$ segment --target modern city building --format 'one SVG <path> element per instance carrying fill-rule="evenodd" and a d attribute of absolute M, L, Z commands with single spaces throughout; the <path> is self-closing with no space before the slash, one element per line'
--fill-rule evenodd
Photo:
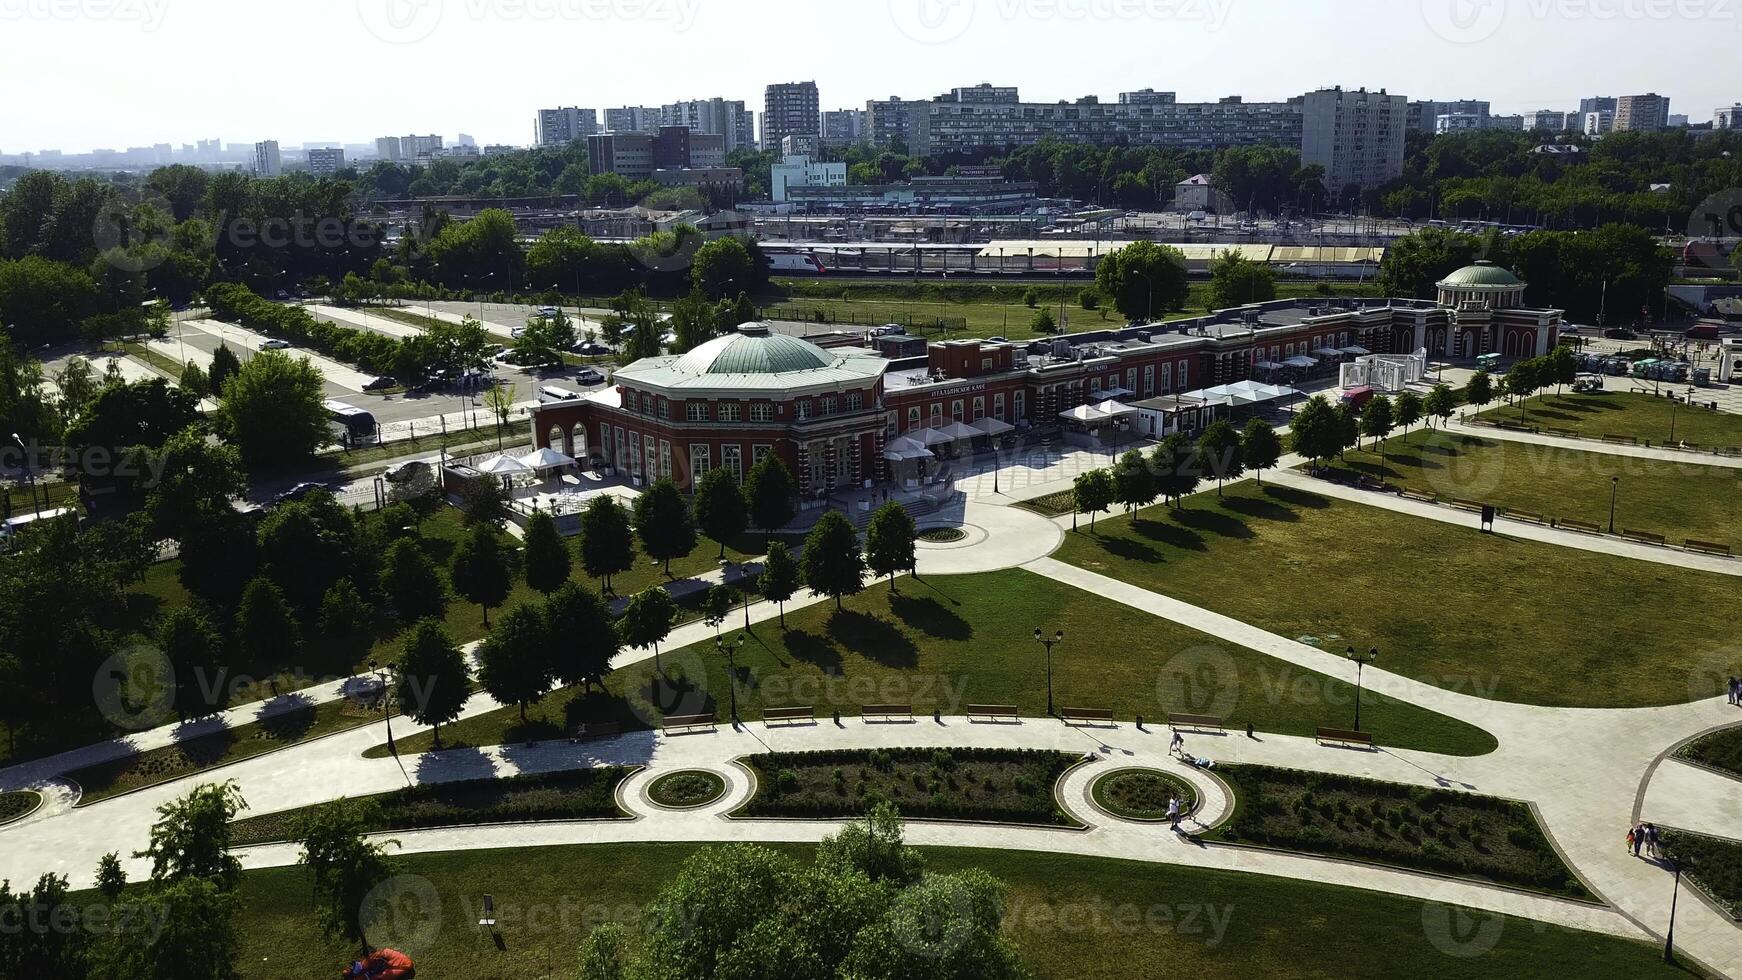
<path fill-rule="evenodd" d="M 1489 102 L 1477 100 L 1435 101 L 1413 101 L 1407 104 L 1405 123 L 1406 128 L 1429 133 L 1439 133 L 1438 118 L 1445 115 L 1474 116 L 1478 121 L 1476 129 L 1487 129 L 1492 107 Z"/>
<path fill-rule="evenodd" d="M 647 133 L 631 132 L 606 132 L 588 136 L 589 172 L 595 175 L 610 173 L 618 175 L 631 182 L 650 179 L 655 168 L 654 153 L 655 137 Z"/>
<path fill-rule="evenodd" d="M 375 152 L 378 159 L 391 162 L 398 162 L 404 158 L 400 139 L 396 137 L 383 137 L 375 139 Z"/>
<path fill-rule="evenodd" d="M 1543 109 L 1523 114 L 1522 128 L 1528 131 L 1562 132 L 1568 128 L 1568 121 L 1572 114 L 1563 111 Z"/>
<path fill-rule="evenodd" d="M 793 134 L 782 138 L 778 147 L 769 148 L 778 151 L 782 157 L 801 156 L 813 157 L 818 154 L 823 145 L 823 141 L 819 136 L 811 134 Z"/>
<path fill-rule="evenodd" d="M 1587 116 L 1593 112 L 1614 112 L 1618 107 L 1618 100 L 1613 97 L 1592 97 L 1581 99 L 1578 112 L 1581 117 Z"/>
<path fill-rule="evenodd" d="M 654 134 L 631 132 L 609 132 L 595 134 L 587 138 L 590 172 L 594 174 L 613 173 L 633 182 L 654 179 L 656 172 L 663 170 L 711 169 L 723 167 L 725 156 L 724 137 L 717 134 L 695 133 L 683 126 L 663 126 Z"/>
<path fill-rule="evenodd" d="M 1622 96 L 1618 100 L 1614 115 L 1614 132 L 1655 132 L 1668 128 L 1670 98 L 1651 93 L 1643 95 Z"/>
<path fill-rule="evenodd" d="M 845 162 L 816 162 L 804 155 L 789 155 L 771 168 L 770 187 L 772 202 L 781 203 L 788 201 L 788 189 L 795 187 L 845 187 L 847 182 L 847 170 Z"/>
<path fill-rule="evenodd" d="M 535 121 L 534 144 L 538 146 L 564 145 L 594 135 L 598 130 L 596 109 L 571 107 L 539 109 Z"/>
<path fill-rule="evenodd" d="M 650 135 L 657 131 L 661 121 L 661 111 L 656 108 L 640 106 L 626 106 L 605 109 L 605 132 L 616 133 L 642 132 Z"/>
<path fill-rule="evenodd" d="M 1738 103 L 1731 106 L 1714 110 L 1714 128 L 1720 130 L 1742 129 L 1742 103 Z"/>
<path fill-rule="evenodd" d="M 1481 117 L 1471 114 L 1460 114 L 1455 113 L 1438 115 L 1434 131 L 1437 135 L 1475 131 L 1485 128 L 1484 121 Z"/>
<path fill-rule="evenodd" d="M 851 109 L 826 111 L 822 115 L 821 141 L 826 145 L 847 146 L 856 144 L 866 140 L 865 120 L 866 114 L 865 110 Z"/>
<path fill-rule="evenodd" d="M 1345 90 L 1339 87 L 1309 93 L 1302 98 L 1301 158 L 1303 165 L 1324 167 L 1326 189 L 1335 196 L 1349 186 L 1371 187 L 1402 176 L 1407 100 L 1402 96 L 1389 94 L 1385 91 Z"/>
<path fill-rule="evenodd" d="M 423 136 L 415 135 L 399 137 L 401 159 L 408 161 L 428 160 L 439 156 L 444 147 L 444 139 L 439 135 L 432 134 Z"/>
<path fill-rule="evenodd" d="M 927 103 L 922 100 L 906 100 L 893 96 L 885 100 L 871 100 L 866 103 L 865 124 L 868 140 L 874 147 L 887 148 L 896 145 L 911 147 L 912 139 L 912 118 L 915 111 L 923 111 Z"/>
<path fill-rule="evenodd" d="M 723 139 L 726 152 L 755 148 L 754 114 L 746 109 L 744 101 L 711 98 L 700 100 L 689 100 L 663 105 L 660 109 L 659 123 L 663 126 L 686 126 L 692 133 L 720 135 Z"/>
<path fill-rule="evenodd" d="M 767 454 L 778 454 L 795 475 L 804 499 L 875 485 L 905 475 L 895 440 L 945 432 L 944 440 L 980 440 L 1099 401 L 1118 388 L 1144 400 L 1252 379 L 1263 362 L 1352 357 L 1357 353 L 1406 354 L 1419 350 L 1466 358 L 1492 352 L 1527 357 L 1553 349 L 1560 339 L 1561 311 L 1524 307 L 1524 284 L 1501 267 L 1480 263 L 1454 272 L 1439 284 L 1438 301 L 1372 300 L 1336 307 L 1317 300 L 1283 300 L 1227 310 L 1192 320 L 1055 338 L 1022 345 L 969 339 L 929 344 L 924 365 L 900 366 L 863 348 L 826 348 L 753 322 L 684 354 L 643 359 L 618 370 L 610 387 L 577 399 L 532 408 L 534 441 L 640 484 L 666 477 L 686 488 L 711 469 L 725 468 L 739 476 Z"/>
<path fill-rule="evenodd" d="M 336 148 L 314 148 L 306 151 L 307 162 L 309 171 L 314 177 L 331 177 L 346 167 L 346 158 L 343 150 Z"/>
<path fill-rule="evenodd" d="M 820 136 L 820 99 L 815 81 L 770 84 L 766 87 L 761 144 L 764 149 L 779 149 L 782 140 L 789 135 Z"/>
<path fill-rule="evenodd" d="M 254 143 L 254 154 L 253 169 L 256 174 L 262 176 L 279 176 L 282 172 L 282 167 L 279 144 L 276 140 L 267 140 Z"/>
<path fill-rule="evenodd" d="M 1170 105 L 1177 102 L 1176 93 L 1169 91 L 1158 91 L 1151 88 L 1146 88 L 1138 91 L 1119 93 L 1118 100 L 1121 104 L 1136 105 Z"/>
<path fill-rule="evenodd" d="M 1507 115 L 1491 114 L 1488 120 L 1488 128 L 1503 131 L 1523 131 L 1525 119 L 1522 114 L 1511 114 Z"/>
<path fill-rule="evenodd" d="M 1614 130 L 1615 114 L 1612 110 L 1595 110 L 1584 114 L 1583 131 L 1585 136 L 1600 137 L 1610 133 Z"/>
<path fill-rule="evenodd" d="M 1667 124 L 1670 129 L 1684 129 L 1690 127 L 1690 117 L 1685 114 L 1669 114 Z"/>

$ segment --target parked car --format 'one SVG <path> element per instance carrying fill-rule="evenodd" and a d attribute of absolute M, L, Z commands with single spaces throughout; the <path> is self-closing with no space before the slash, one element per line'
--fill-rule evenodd
<path fill-rule="evenodd" d="M 263 341 L 258 348 L 263 351 L 281 350 L 290 349 L 292 346 L 289 342 L 281 339 L 274 338 Z"/>
<path fill-rule="evenodd" d="M 584 385 L 589 385 L 602 384 L 605 379 L 601 373 L 590 367 L 582 367 L 576 373 L 574 377 L 577 382 Z"/>
<path fill-rule="evenodd" d="M 431 467 L 429 463 L 422 461 L 408 461 L 396 465 L 387 470 L 383 475 L 388 482 L 396 484 L 402 484 L 430 472 Z"/>
<path fill-rule="evenodd" d="M 271 502 L 276 505 L 301 500 L 315 492 L 329 490 L 325 484 L 317 482 L 302 482 L 274 496 Z"/>
<path fill-rule="evenodd" d="M 576 353 L 586 356 L 609 356 L 613 353 L 612 349 L 604 345 L 595 343 L 577 345 L 574 349 Z"/>
<path fill-rule="evenodd" d="M 1637 334 L 1632 330 L 1624 327 L 1612 327 L 1604 330 L 1604 336 L 1609 339 L 1628 340 L 1632 340 L 1637 338 Z"/>
<path fill-rule="evenodd" d="M 539 317 L 553 317 L 558 315 L 560 311 L 556 308 L 547 306 L 539 308 L 536 312 Z"/>
<path fill-rule="evenodd" d="M 394 378 L 387 376 L 377 377 L 366 383 L 362 389 L 366 392 L 374 392 L 396 387 L 398 383 Z"/>
<path fill-rule="evenodd" d="M 905 329 L 901 324 L 893 323 L 887 323 L 872 330 L 873 335 L 879 336 L 896 335 L 905 334 Z"/>

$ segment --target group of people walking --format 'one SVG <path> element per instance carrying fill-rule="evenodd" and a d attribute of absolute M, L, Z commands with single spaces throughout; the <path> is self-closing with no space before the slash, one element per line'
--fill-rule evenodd
<path fill-rule="evenodd" d="M 1639 857 L 1643 847 L 1649 857 L 1656 858 L 1660 856 L 1660 844 L 1658 828 L 1653 823 L 1643 822 L 1630 829 L 1626 838 L 1627 846 L 1635 857 Z"/>
<path fill-rule="evenodd" d="M 1742 706 L 1742 679 L 1735 677 L 1731 677 L 1728 681 L 1728 703 L 1733 706 Z"/>

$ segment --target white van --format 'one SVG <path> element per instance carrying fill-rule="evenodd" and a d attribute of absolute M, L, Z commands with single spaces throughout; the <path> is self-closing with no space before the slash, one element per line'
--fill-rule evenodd
<path fill-rule="evenodd" d="M 540 404 L 548 404 L 578 400 L 584 397 L 579 393 L 556 386 L 542 386 L 537 389 L 537 399 Z"/>
<path fill-rule="evenodd" d="M 22 514 L 4 520 L 0 525 L 0 542 L 10 541 L 17 533 L 30 526 L 74 513 L 72 508 L 56 508 L 38 513 Z"/>

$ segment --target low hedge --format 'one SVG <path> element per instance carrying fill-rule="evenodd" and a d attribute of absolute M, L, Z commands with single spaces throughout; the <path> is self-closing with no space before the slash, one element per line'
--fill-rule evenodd
<path fill-rule="evenodd" d="M 1591 897 L 1555 851 L 1525 804 L 1499 798 L 1336 775 L 1251 765 L 1227 765 L 1215 770 L 1233 789 L 1237 806 L 1231 819 L 1208 836 L 1215 839 L 1360 860 L 1489 881 L 1576 898 Z"/>
<path fill-rule="evenodd" d="M 366 828 L 371 832 L 479 824 L 613 818 L 624 816 L 615 799 L 616 786 L 633 771 L 628 767 L 612 766 L 559 772 L 419 785 L 368 797 L 379 806 L 381 821 Z M 296 818 L 312 807 L 241 819 L 232 824 L 233 844 L 239 845 L 291 839 Z"/>
<path fill-rule="evenodd" d="M 1686 745 L 1677 753 L 1680 757 L 1742 778 L 1742 727 L 1735 727 L 1709 734 Z"/>
<path fill-rule="evenodd" d="M 17 791 L 0 792 L 0 824 L 4 824 L 21 818 L 35 810 L 41 801 L 40 795 L 33 791 L 21 790 Z"/>
<path fill-rule="evenodd" d="M 1685 831 L 1662 828 L 1660 832 L 1660 839 L 1665 853 L 1681 865 L 1685 875 L 1714 901 L 1722 906 L 1732 918 L 1742 920 L 1742 842 L 1712 837 Z"/>
<path fill-rule="evenodd" d="M 755 755 L 745 760 L 757 777 L 756 793 L 740 812 L 745 816 L 815 818 L 853 817 L 867 812 L 875 802 L 889 801 L 910 818 L 1073 826 L 1077 823 L 1058 808 L 1053 791 L 1060 776 L 1079 761 L 1077 756 L 1049 751 L 960 748 L 931 749 L 843 750 Z"/>

